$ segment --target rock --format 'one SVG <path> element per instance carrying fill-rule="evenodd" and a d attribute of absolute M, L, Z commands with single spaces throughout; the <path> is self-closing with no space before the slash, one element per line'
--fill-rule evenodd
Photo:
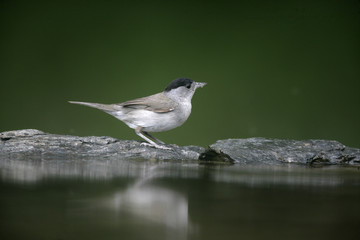
<path fill-rule="evenodd" d="M 228 162 L 244 164 L 258 164 L 275 165 L 285 163 L 310 164 L 311 165 L 318 164 L 325 165 L 329 164 L 346 165 L 356 165 L 360 164 L 360 149 L 349 148 L 336 141 L 322 140 L 286 140 L 276 139 L 254 138 L 247 139 L 234 139 L 220 140 L 209 146 L 205 153 L 200 154 L 200 159 L 209 160 L 216 157 L 215 161 L 221 161 L 218 159 L 223 158 L 223 162 Z"/>
<path fill-rule="evenodd" d="M 349 148 L 338 142 L 325 140 L 288 140 L 259 138 L 239 139 L 232 139 L 220 140 L 213 144 L 207 149 L 197 146 L 187 146 L 167 145 L 171 150 L 158 149 L 147 146 L 142 146 L 141 142 L 132 140 L 120 140 L 110 137 L 94 137 L 96 136 L 83 137 L 64 135 L 49 134 L 35 129 L 25 129 L 0 133 L 0 160 L 4 158 L 9 159 L 47 159 L 51 160 L 106 159 L 119 159 L 123 160 L 132 159 L 155 160 L 172 160 L 176 161 L 189 160 L 198 161 L 207 164 L 232 164 L 237 163 L 250 165 L 251 164 L 274 165 L 289 163 L 315 165 L 345 165 L 360 166 L 360 149 Z"/>
<path fill-rule="evenodd" d="M 79 159 L 100 158 L 137 159 L 176 160 L 198 160 L 200 153 L 204 152 L 204 148 L 195 146 L 188 146 L 180 147 L 176 145 L 167 145 L 171 150 L 158 149 L 147 146 L 142 146 L 140 142 L 132 140 L 120 140 L 110 137 L 94 137 L 96 136 L 83 137 L 64 135 L 49 134 L 35 129 L 27 129 L 23 130 L 11 131 L 0 133 L 0 160 L 2 157 L 11 158 L 52 159 Z"/>

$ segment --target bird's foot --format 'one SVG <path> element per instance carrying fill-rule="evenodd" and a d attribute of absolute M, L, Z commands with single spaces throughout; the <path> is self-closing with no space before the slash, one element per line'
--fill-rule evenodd
<path fill-rule="evenodd" d="M 155 144 L 145 143 L 147 142 L 143 142 L 139 145 L 144 146 L 148 146 L 153 147 L 159 149 L 170 150 L 173 149 L 162 145 Z"/>

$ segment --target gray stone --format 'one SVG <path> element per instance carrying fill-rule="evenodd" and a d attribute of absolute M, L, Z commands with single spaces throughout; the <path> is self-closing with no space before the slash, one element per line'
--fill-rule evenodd
<path fill-rule="evenodd" d="M 232 139 L 220 140 L 209 146 L 205 153 L 201 154 L 200 159 L 207 160 L 215 159 L 215 161 L 220 161 L 222 158 L 225 162 L 247 164 L 264 164 L 273 165 L 285 163 L 310 164 L 311 165 L 319 164 L 324 165 L 330 164 L 345 165 L 356 165 L 360 164 L 360 149 L 349 148 L 336 141 L 322 140 L 286 140 L 276 139 L 254 138 L 247 139 Z"/>
<path fill-rule="evenodd" d="M 188 146 L 166 145 L 172 150 L 165 150 L 141 145 L 141 142 L 132 140 L 120 140 L 110 137 L 94 137 L 96 136 L 83 137 L 64 135 L 49 134 L 35 129 L 26 129 L 0 133 L 0 159 L 40 159 L 59 160 L 116 159 L 126 160 L 128 159 L 190 161 L 196 161 L 200 160 L 199 163 L 224 164 L 232 164 L 237 163 L 251 165 L 249 164 L 277 165 L 288 163 L 315 165 L 343 165 L 360 166 L 360 149 L 349 148 L 338 142 L 325 140 L 288 140 L 257 138 L 220 140 L 209 146 L 206 150 L 198 146 Z"/>
<path fill-rule="evenodd" d="M 27 129 L 23 130 L 11 131 L 0 133 L 0 158 L 17 159 L 17 158 L 44 159 L 75 159 L 108 158 L 129 159 L 184 160 L 198 160 L 200 153 L 204 152 L 204 148 L 195 146 L 188 146 L 180 147 L 176 145 L 167 145 L 171 150 L 158 149 L 147 146 L 142 146 L 141 142 L 132 140 L 120 140 L 110 137 L 94 137 L 96 136 L 83 137 L 64 135 L 49 134 L 35 129 Z"/>

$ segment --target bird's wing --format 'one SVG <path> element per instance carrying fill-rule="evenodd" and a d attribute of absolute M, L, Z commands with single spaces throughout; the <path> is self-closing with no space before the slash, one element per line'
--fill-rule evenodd
<path fill-rule="evenodd" d="M 125 108 L 134 109 L 143 109 L 159 113 L 163 113 L 172 111 L 176 108 L 178 104 L 176 102 L 169 98 L 163 93 L 159 93 L 150 96 L 136 99 L 117 104 Z"/>

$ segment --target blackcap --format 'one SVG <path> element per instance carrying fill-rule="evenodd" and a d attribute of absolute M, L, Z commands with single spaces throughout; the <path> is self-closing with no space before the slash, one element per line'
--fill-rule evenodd
<path fill-rule="evenodd" d="M 144 145 L 149 145 L 156 148 L 167 149 L 171 149 L 163 145 L 165 143 L 150 135 L 149 132 L 160 132 L 170 130 L 180 126 L 187 120 L 191 112 L 191 100 L 197 88 L 205 86 L 208 83 L 200 82 L 196 82 L 187 78 L 180 78 L 174 80 L 166 87 L 164 91 L 153 95 L 116 104 L 105 104 L 84 102 L 70 101 L 70 103 L 83 105 L 99 109 L 115 117 L 123 122 L 133 129 L 135 129 L 136 134 L 148 142 L 149 143 L 141 143 Z"/>

